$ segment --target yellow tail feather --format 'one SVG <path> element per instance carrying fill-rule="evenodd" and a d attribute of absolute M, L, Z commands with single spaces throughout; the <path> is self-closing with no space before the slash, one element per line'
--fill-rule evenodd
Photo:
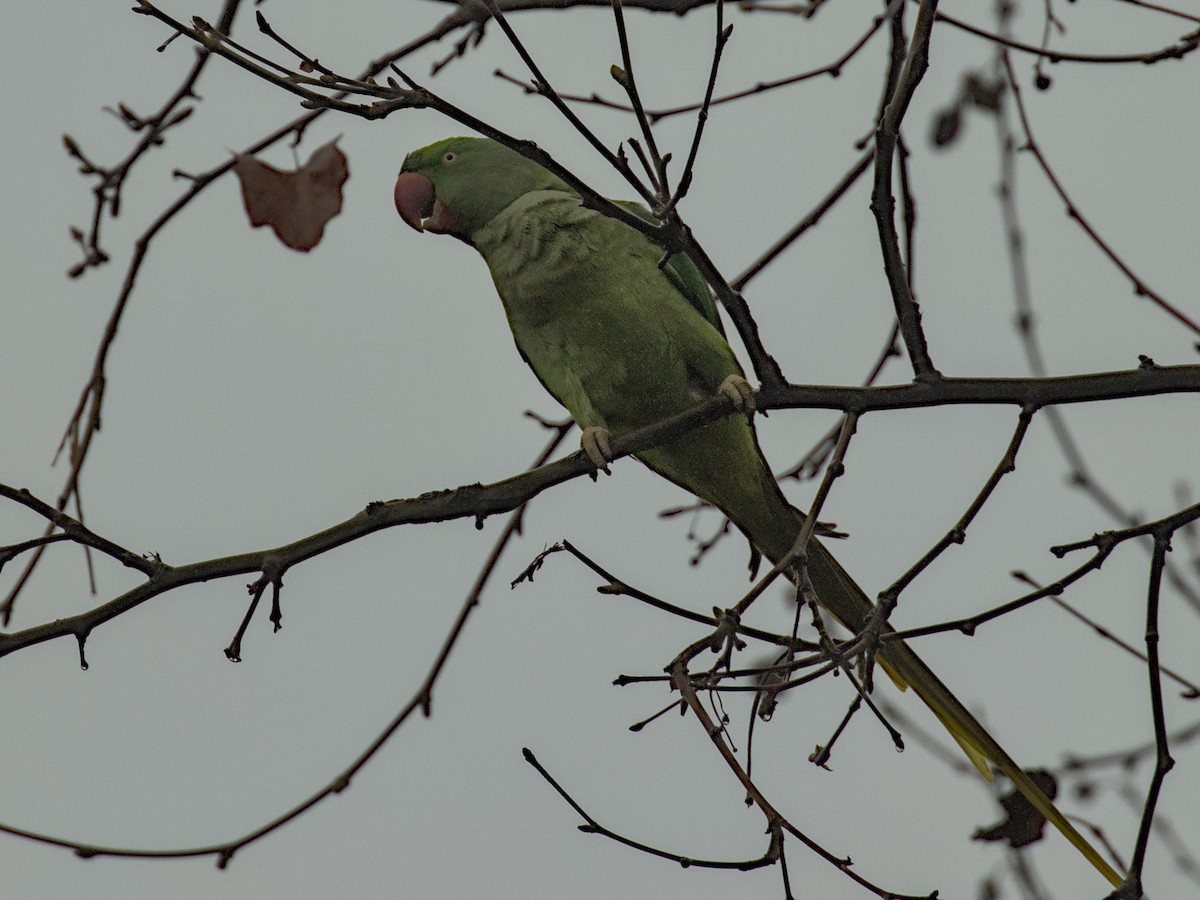
<path fill-rule="evenodd" d="M 877 658 L 881 666 L 901 690 L 910 686 L 942 724 L 987 781 L 993 781 L 992 765 L 1005 775 L 1036 810 L 1051 824 L 1115 887 L 1121 886 L 1125 880 L 1070 823 L 1041 790 L 967 709 L 903 641 L 884 641 Z M 865 625 L 874 606 L 866 595 L 821 544 L 814 539 L 809 543 L 808 570 L 820 602 L 847 627 L 858 633 Z"/>

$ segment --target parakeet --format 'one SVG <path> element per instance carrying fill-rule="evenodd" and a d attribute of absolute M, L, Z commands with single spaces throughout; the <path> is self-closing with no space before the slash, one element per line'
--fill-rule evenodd
<path fill-rule="evenodd" d="M 691 261 L 679 254 L 660 265 L 664 251 L 638 230 L 581 204 L 581 197 L 566 183 L 539 164 L 492 140 L 466 137 L 447 139 L 407 155 L 395 185 L 394 201 L 401 218 L 416 230 L 449 234 L 476 248 L 488 265 L 519 351 L 547 390 L 566 408 L 583 432 L 582 446 L 599 468 L 609 460 L 608 439 L 674 415 L 719 392 L 728 395 L 737 406 L 752 409 L 753 394 L 724 335 L 711 292 Z M 803 519 L 783 496 L 760 449 L 748 416 L 734 414 L 636 455 L 646 466 L 721 510 L 763 556 L 777 562 L 794 547 Z M 1062 832 L 1114 886 L 1123 879 L 1067 821 L 1047 797 L 904 642 L 881 643 L 877 659 L 898 685 L 912 687 L 989 781 L 992 763 L 1009 778 L 1034 807 Z M 821 605 L 847 628 L 858 634 L 873 609 L 872 602 L 815 537 L 806 547 L 808 572 Z M 646 219 L 651 214 L 635 204 L 622 204 Z"/>

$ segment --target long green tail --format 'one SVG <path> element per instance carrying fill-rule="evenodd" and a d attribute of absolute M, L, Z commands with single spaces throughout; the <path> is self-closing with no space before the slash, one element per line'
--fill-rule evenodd
<path fill-rule="evenodd" d="M 889 641 L 882 645 L 878 658 L 881 665 L 898 684 L 910 686 L 935 715 L 987 780 L 993 780 L 989 762 L 1008 778 L 1033 807 L 1061 832 L 1098 871 L 1114 886 L 1123 885 L 1123 878 L 1072 825 L 1045 794 L 907 644 L 901 641 Z M 864 593 L 824 547 L 814 539 L 808 545 L 808 570 L 821 603 L 844 625 L 857 633 L 862 627 L 873 606 Z"/>
<path fill-rule="evenodd" d="M 776 563 L 789 553 L 799 533 L 802 516 L 787 503 L 759 450 L 754 432 L 743 417 L 732 416 L 665 445 L 639 454 L 639 458 L 654 470 L 716 506 L 738 526 L 765 557 Z M 1060 813 L 1052 802 L 966 708 L 903 641 L 883 642 L 877 657 L 882 667 L 902 689 L 907 685 L 923 700 L 987 780 L 992 781 L 991 763 L 1008 778 L 1035 809 L 1056 827 L 1113 886 L 1123 885 L 1123 878 Z M 820 603 L 854 634 L 861 633 L 875 605 L 815 537 L 808 545 L 808 571 Z"/>

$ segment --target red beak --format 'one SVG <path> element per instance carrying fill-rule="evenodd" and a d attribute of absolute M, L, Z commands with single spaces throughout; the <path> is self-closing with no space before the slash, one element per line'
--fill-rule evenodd
<path fill-rule="evenodd" d="M 432 215 L 435 198 L 435 187 L 433 182 L 421 175 L 410 172 L 401 172 L 397 179 L 394 190 L 394 200 L 397 211 L 406 224 L 419 232 L 424 230 L 422 220 Z"/>

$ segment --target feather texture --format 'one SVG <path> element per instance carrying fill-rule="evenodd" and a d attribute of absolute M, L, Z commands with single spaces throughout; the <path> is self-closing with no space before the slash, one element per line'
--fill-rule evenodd
<path fill-rule="evenodd" d="M 679 256 L 660 266 L 663 251 L 635 229 L 585 206 L 566 184 L 533 162 L 491 141 L 456 137 L 408 155 L 396 188 L 397 207 L 410 225 L 423 217 L 433 195 L 455 225 L 455 236 L 473 245 L 488 264 L 519 351 L 549 392 L 568 409 L 580 428 L 601 427 L 617 435 L 656 422 L 714 395 L 729 376 L 743 374 L 721 330 L 711 295 L 691 262 Z M 753 427 L 745 416 L 730 416 L 637 455 L 656 472 L 723 511 L 762 554 L 775 563 L 790 552 L 804 520 L 782 494 L 760 450 Z M 884 641 L 877 660 L 900 687 L 912 687 L 988 781 L 994 765 L 1115 886 L 1123 880 L 1063 816 L 979 722 L 904 642 Z M 807 548 L 808 572 L 821 605 L 849 630 L 860 633 L 875 605 L 815 537 Z"/>

